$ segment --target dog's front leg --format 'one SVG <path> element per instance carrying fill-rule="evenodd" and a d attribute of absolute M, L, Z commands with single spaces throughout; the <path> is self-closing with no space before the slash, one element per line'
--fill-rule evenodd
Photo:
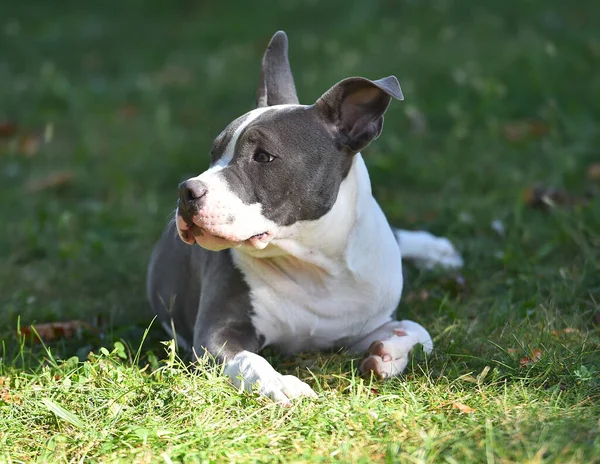
<path fill-rule="evenodd" d="M 224 373 L 236 388 L 250 392 L 256 390 L 259 394 L 288 406 L 292 399 L 303 397 L 317 397 L 316 393 L 304 382 L 292 375 L 283 375 L 277 372 L 265 358 L 256 353 L 260 348 L 260 343 L 252 325 L 247 321 L 233 321 L 222 320 L 215 326 L 205 324 L 197 324 L 194 336 L 194 348 L 197 353 L 209 352 L 219 364 L 224 364 Z"/>
<path fill-rule="evenodd" d="M 236 387 L 250 392 L 255 387 L 261 395 L 268 397 L 277 402 L 280 402 L 286 405 L 290 405 L 290 400 L 301 397 L 317 397 L 316 393 L 304 382 L 292 375 L 283 375 L 277 372 L 269 363 L 266 359 L 259 355 L 248 351 L 241 351 L 235 355 L 232 359 L 226 362 L 224 372 Z"/>
<path fill-rule="evenodd" d="M 429 354 L 433 348 L 433 342 L 428 332 L 420 325 L 412 321 L 406 320 L 402 321 L 390 321 L 349 347 L 350 351 L 354 353 L 362 353 L 366 351 L 366 358 L 361 362 L 360 370 L 363 374 L 368 375 L 372 374 L 381 380 L 398 375 L 404 370 L 408 363 L 410 353 L 416 344 L 421 344 L 425 352 Z"/>

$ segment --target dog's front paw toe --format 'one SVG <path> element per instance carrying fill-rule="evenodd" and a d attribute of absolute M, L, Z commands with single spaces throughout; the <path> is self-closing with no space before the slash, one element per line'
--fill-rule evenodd
<path fill-rule="evenodd" d="M 386 369 L 385 363 L 381 357 L 376 355 L 370 355 L 365 358 L 360 366 L 360 370 L 363 375 L 368 376 L 372 375 L 378 379 L 383 380 L 390 376 L 389 375 L 388 369 Z"/>
<path fill-rule="evenodd" d="M 285 391 L 289 398 L 308 397 L 317 398 L 317 395 L 311 387 L 306 383 L 302 381 L 296 377 L 292 375 L 284 375 L 281 380 L 285 387 Z"/>
<path fill-rule="evenodd" d="M 411 347 L 406 347 L 396 342 L 407 335 L 403 334 L 387 340 L 379 340 L 375 341 L 370 345 L 365 358 L 362 362 L 360 368 L 361 373 L 367 377 L 371 375 L 381 380 L 400 374 L 404 369 L 409 361 L 407 357 Z"/>
<path fill-rule="evenodd" d="M 259 388 L 259 392 L 263 395 L 268 397 L 276 402 L 289 406 L 294 399 L 305 397 L 317 398 L 317 395 L 310 386 L 296 377 L 291 375 L 280 375 L 275 379 L 266 383 Z"/>

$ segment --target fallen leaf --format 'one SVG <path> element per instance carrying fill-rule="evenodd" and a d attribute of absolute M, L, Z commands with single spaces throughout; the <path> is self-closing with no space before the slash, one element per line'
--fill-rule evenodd
<path fill-rule="evenodd" d="M 563 191 L 553 187 L 546 187 L 541 185 L 537 185 L 527 189 L 523 193 L 523 199 L 525 204 L 531 207 L 545 209 L 555 204 L 564 204 L 568 202 L 568 195 Z"/>
<path fill-rule="evenodd" d="M 462 413 L 468 414 L 476 412 L 474 411 L 476 410 L 472 408 L 467 405 L 464 404 L 459 402 L 455 402 L 451 404 L 454 409 L 457 409 Z"/>
<path fill-rule="evenodd" d="M 582 197 L 573 197 L 563 190 L 553 187 L 546 187 L 542 185 L 536 185 L 536 186 L 528 188 L 523 191 L 522 198 L 525 205 L 530 207 L 548 211 L 551 207 L 560 206 L 572 206 L 587 203 L 592 196 L 593 198 L 593 192 Z"/>
<path fill-rule="evenodd" d="M 512 142 L 519 141 L 524 138 L 525 132 L 522 125 L 514 123 L 506 125 L 503 129 L 503 134 L 506 139 Z"/>
<path fill-rule="evenodd" d="M 529 134 L 533 137 L 541 137 L 545 135 L 549 132 L 549 127 L 545 122 L 538 120 L 533 120 L 528 122 L 528 130 Z"/>
<path fill-rule="evenodd" d="M 59 188 L 71 183 L 75 176 L 73 172 L 64 170 L 66 171 L 55 171 L 43 177 L 29 180 L 25 186 L 26 190 L 31 193 L 35 193 L 43 190 Z"/>
<path fill-rule="evenodd" d="M 14 123 L 7 121 L 0 121 L 0 137 L 5 138 L 9 138 L 15 135 L 18 129 L 18 126 Z"/>
<path fill-rule="evenodd" d="M 539 138 L 548 133 L 549 129 L 547 125 L 543 122 L 538 120 L 531 120 L 529 121 L 516 121 L 505 125 L 503 129 L 503 134 L 506 139 L 511 142 L 519 142 L 529 138 Z"/>
<path fill-rule="evenodd" d="M 576 328 L 569 328 L 571 327 L 560 330 L 554 330 L 552 331 L 552 335 L 557 336 L 561 334 L 567 334 L 576 333 L 578 334 L 579 332 Z"/>
<path fill-rule="evenodd" d="M 587 175 L 588 179 L 593 180 L 600 180 L 600 162 L 596 162 L 588 166 L 587 171 Z"/>
<path fill-rule="evenodd" d="M 74 321 L 46 323 L 21 327 L 19 334 L 26 337 L 32 337 L 35 342 L 48 342 L 60 339 L 70 339 L 76 336 L 81 336 L 81 333 L 85 331 L 93 333 L 97 333 L 97 329 L 90 324 L 79 320 L 72 320 Z"/>
<path fill-rule="evenodd" d="M 516 354 L 517 350 L 513 348 L 508 348 L 507 351 L 510 354 Z"/>
<path fill-rule="evenodd" d="M 409 292 L 406 298 L 407 303 L 408 302 L 417 301 L 424 301 L 428 300 L 430 295 L 428 291 L 426 289 L 422 289 L 418 292 Z"/>
<path fill-rule="evenodd" d="M 128 103 L 126 104 L 125 104 L 121 107 L 119 113 L 120 111 L 121 116 L 127 119 L 131 119 L 135 117 L 139 114 L 139 108 L 133 104 L 129 103 Z"/>
<path fill-rule="evenodd" d="M 534 348 L 532 351 L 530 356 L 526 356 L 520 360 L 520 364 L 522 367 L 527 366 L 539 361 L 542 357 L 543 355 L 543 351 L 539 348 Z"/>
<path fill-rule="evenodd" d="M 10 393 L 8 389 L 3 389 L 1 390 L 0 391 L 0 400 L 8 404 L 15 404 L 19 405 L 23 403 L 20 397 L 11 393 Z"/>
<path fill-rule="evenodd" d="M 18 153 L 26 157 L 32 157 L 38 153 L 41 145 L 40 137 L 34 134 L 27 134 L 19 138 L 18 145 Z"/>

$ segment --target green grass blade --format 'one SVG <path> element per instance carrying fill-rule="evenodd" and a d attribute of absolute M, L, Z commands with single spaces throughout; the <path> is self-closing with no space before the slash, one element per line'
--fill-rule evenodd
<path fill-rule="evenodd" d="M 77 416 L 51 400 L 47 398 L 43 398 L 41 401 L 47 408 L 47 409 L 53 413 L 58 417 L 66 421 L 72 425 L 82 430 L 86 429 L 86 424 Z"/>

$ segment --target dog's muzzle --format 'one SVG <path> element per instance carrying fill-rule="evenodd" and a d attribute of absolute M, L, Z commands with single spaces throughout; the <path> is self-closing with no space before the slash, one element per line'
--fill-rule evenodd
<path fill-rule="evenodd" d="M 217 218 L 222 215 L 211 213 L 208 203 L 208 186 L 203 182 L 197 179 L 190 179 L 179 184 L 179 191 L 178 207 L 176 215 L 176 223 L 179 236 L 186 243 L 191 245 L 196 243 L 205 248 L 215 251 L 244 245 L 256 249 L 262 249 L 266 247 L 273 237 L 273 232 L 269 231 L 260 232 L 256 234 L 240 237 L 227 232 L 227 226 L 234 222 L 234 217 L 230 214 L 220 220 Z"/>

